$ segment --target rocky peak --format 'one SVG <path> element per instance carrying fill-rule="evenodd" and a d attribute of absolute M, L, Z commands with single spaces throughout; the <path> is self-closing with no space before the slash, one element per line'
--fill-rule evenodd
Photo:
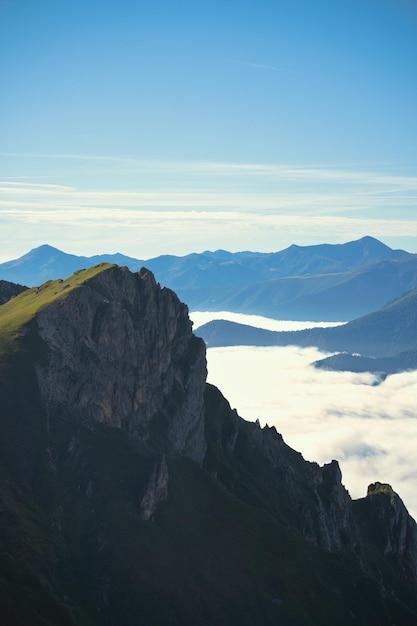
<path fill-rule="evenodd" d="M 357 550 L 360 543 L 359 531 L 352 511 L 352 501 L 343 484 L 339 465 L 336 460 L 321 467 L 316 463 L 305 461 L 301 454 L 288 446 L 274 427 L 261 427 L 259 422 L 244 422 L 230 407 L 225 398 L 219 397 L 215 403 L 214 398 L 221 393 L 209 385 L 206 394 L 206 421 L 208 432 L 208 467 L 231 491 L 251 504 L 264 507 L 283 523 L 296 528 L 308 542 L 334 552 L 344 549 Z M 245 478 L 245 486 L 241 482 L 242 474 Z"/>
<path fill-rule="evenodd" d="M 43 357 L 37 361 L 36 368 L 42 398 L 50 414 L 58 412 L 80 416 L 135 433 L 165 452 L 177 451 L 201 463 L 205 450 L 203 412 L 203 397 L 206 375 L 205 347 L 202 341 L 193 336 L 187 308 L 171 290 L 159 287 L 151 273 L 144 269 L 134 275 L 126 268 L 106 265 L 103 270 L 83 282 L 74 290 L 68 282 L 68 293 L 63 292 L 61 296 L 40 311 L 36 318 L 37 331 L 44 343 Z"/>
<path fill-rule="evenodd" d="M 379 549 L 394 565 L 398 569 L 402 572 L 405 577 L 417 584 L 417 539 L 416 524 L 409 514 L 402 500 L 389 484 L 376 482 L 368 486 L 367 497 L 359 500 L 355 504 L 365 525 L 369 528 Z"/>

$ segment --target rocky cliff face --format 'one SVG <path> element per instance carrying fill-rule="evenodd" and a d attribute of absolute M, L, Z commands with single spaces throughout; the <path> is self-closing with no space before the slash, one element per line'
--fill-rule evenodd
<path fill-rule="evenodd" d="M 139 435 L 142 439 L 157 442 L 167 452 L 182 453 L 199 462 L 203 459 L 205 451 L 203 412 L 203 394 L 206 376 L 205 348 L 203 342 L 192 335 L 192 325 L 188 317 L 188 310 L 169 289 L 160 289 L 151 273 L 144 270 L 134 275 L 125 268 L 112 267 L 88 280 L 79 288 L 42 310 L 37 317 L 37 330 L 45 345 L 46 353 L 36 366 L 42 399 L 50 414 L 60 412 L 89 418 Z"/>
<path fill-rule="evenodd" d="M 377 545 L 379 550 L 388 560 L 392 562 L 397 570 L 401 572 L 402 576 L 416 584 L 417 580 L 417 542 L 416 523 L 410 516 L 400 497 L 394 491 L 389 484 L 377 482 L 368 487 L 367 496 L 354 503 L 363 527 L 368 534 L 372 534 L 374 541 Z"/>
<path fill-rule="evenodd" d="M 9 301 L 13 297 L 21 293 L 27 289 L 27 287 L 9 282 L 9 281 L 0 280 L 0 305 L 5 303 Z"/>
<path fill-rule="evenodd" d="M 193 335 L 187 309 L 169 289 L 161 289 L 147 269 L 133 275 L 125 268 L 107 266 L 27 293 L 7 315 L 14 311 L 23 321 L 16 334 L 11 354 L 0 362 L 0 574 L 4 571 L 4 594 L 0 593 L 0 615 L 6 623 L 91 624 L 166 626 L 177 623 L 187 626 L 246 624 L 301 626 L 332 624 L 392 625 L 417 623 L 417 527 L 397 495 L 387 485 L 371 485 L 367 497 L 354 503 L 343 486 L 337 461 L 320 467 L 286 445 L 275 429 L 242 420 L 217 389 L 206 383 L 205 345 Z M 0 306 L 0 334 L 10 327 L 3 326 Z"/>
<path fill-rule="evenodd" d="M 287 446 L 275 428 L 260 427 L 259 422 L 252 423 L 243 421 L 215 388 L 209 386 L 206 392 L 206 405 L 209 448 L 206 460 L 207 466 L 227 488 L 250 504 L 264 507 L 283 523 L 296 528 L 306 540 L 330 551 L 336 551 L 346 548 L 360 551 L 360 540 L 358 528 L 352 510 L 352 501 L 341 481 L 341 473 L 337 460 L 323 466 L 305 461 L 301 454 Z M 213 415 L 213 411 L 217 411 L 217 419 Z"/>

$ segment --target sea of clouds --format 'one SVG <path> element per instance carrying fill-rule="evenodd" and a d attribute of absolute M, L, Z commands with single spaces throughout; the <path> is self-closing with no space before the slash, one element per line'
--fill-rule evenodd
<path fill-rule="evenodd" d="M 286 443 L 303 454 L 305 459 L 323 464 L 337 458 L 342 471 L 344 484 L 353 498 L 365 497 L 368 484 L 377 481 L 389 483 L 400 496 L 412 516 L 417 520 L 417 456 L 416 452 L 417 430 L 417 371 L 393 375 L 381 383 L 371 373 L 330 372 L 313 367 L 312 362 L 329 355 L 314 348 L 286 347 L 257 347 L 237 346 L 224 348 L 211 348 L 207 349 L 208 381 L 218 387 L 242 418 L 274 426 L 282 434 Z M 211 319 L 227 319 L 273 330 L 293 330 L 325 324 L 279 321 L 260 317 L 225 313 L 194 312 L 190 314 L 196 328 Z"/>

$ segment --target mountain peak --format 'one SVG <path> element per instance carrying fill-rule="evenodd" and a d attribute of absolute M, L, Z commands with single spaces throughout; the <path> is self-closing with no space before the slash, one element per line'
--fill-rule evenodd
<path fill-rule="evenodd" d="M 375 507 L 370 497 L 357 507 L 342 484 L 337 461 L 320 467 L 289 447 L 275 429 L 242 420 L 216 388 L 206 383 L 205 344 L 193 334 L 187 308 L 170 289 L 161 287 L 147 268 L 133 274 L 125 267 L 103 264 L 26 291 L 0 308 L 0 334 L 12 336 L 13 346 L 1 340 L 5 358 L 0 359 L 0 543 L 0 569 L 4 577 L 0 609 L 10 623 L 31 624 L 35 616 L 45 624 L 151 623 L 158 626 L 257 623 L 268 626 L 280 623 L 314 626 L 330 623 L 344 624 L 351 606 L 362 623 L 412 623 L 417 611 L 416 589 L 417 579 L 407 547 L 415 554 L 417 527 L 404 508 L 400 513 L 407 540 L 385 546 L 394 535 L 397 509 Z"/>
<path fill-rule="evenodd" d="M 38 246 L 30 250 L 30 253 L 37 252 L 49 251 L 50 252 L 62 252 L 61 250 L 57 249 L 57 248 L 45 243 Z"/>
<path fill-rule="evenodd" d="M 4 304 L 0 309 L 0 329 L 1 349 L 3 353 L 13 347 L 19 339 L 21 335 L 24 335 L 23 327 L 39 314 L 42 309 L 52 304 L 63 296 L 67 296 L 71 291 L 81 286 L 88 280 L 92 278 L 99 273 L 111 267 L 109 264 L 102 264 L 86 270 L 80 270 L 66 280 L 59 279 L 45 283 L 39 287 L 35 287 L 24 291 Z"/>
<path fill-rule="evenodd" d="M 204 454 L 202 410 L 202 398 L 206 372 L 204 343 L 193 336 L 187 308 L 172 291 L 158 286 L 152 273 L 144 268 L 134 274 L 124 267 L 103 263 L 88 269 L 76 271 L 69 279 L 51 281 L 25 292 L 0 308 L 0 334 L 3 350 L 35 342 L 35 335 L 50 349 L 47 363 L 36 361 L 37 374 L 42 394 L 49 406 L 66 405 L 69 411 L 82 412 L 87 418 L 132 432 L 151 428 L 159 431 L 158 438 L 165 437 L 164 452 L 180 450 L 199 462 Z M 150 427 L 149 422 L 159 422 L 173 385 L 176 390 L 177 413 L 172 415 L 170 424 Z M 200 391 L 189 406 L 185 402 L 184 386 Z M 171 413 L 175 404 L 170 397 Z"/>
<path fill-rule="evenodd" d="M 36 258 L 40 260 L 47 259 L 52 255 L 66 255 L 68 254 L 48 244 L 43 244 L 39 246 L 32 249 L 27 253 L 15 261 L 17 261 L 30 257 L 31 259 Z"/>
<path fill-rule="evenodd" d="M 355 246 L 365 246 L 374 251 L 378 250 L 386 252 L 387 251 L 393 251 L 390 247 L 382 242 L 376 238 L 368 235 L 349 243 L 352 245 Z M 348 243 L 344 245 L 349 245 Z"/>

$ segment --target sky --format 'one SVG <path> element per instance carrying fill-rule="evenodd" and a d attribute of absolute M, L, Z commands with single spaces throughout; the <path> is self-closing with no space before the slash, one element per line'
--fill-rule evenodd
<path fill-rule="evenodd" d="M 365 497 L 368 485 L 377 481 L 390 484 L 399 495 L 413 517 L 417 520 L 417 458 L 415 452 L 415 443 L 417 439 L 417 416 L 415 399 L 417 395 L 417 371 L 403 373 L 390 376 L 380 384 L 375 384 L 376 378 L 370 373 L 330 372 L 314 368 L 311 363 L 327 355 L 314 348 L 284 347 L 256 347 L 238 346 L 227 348 L 211 348 L 207 349 L 208 381 L 217 386 L 242 418 L 276 427 L 288 445 L 301 452 L 306 460 L 317 462 L 321 465 L 335 459 L 339 462 L 342 473 L 342 481 L 353 499 Z M 190 314 L 196 327 L 216 316 L 275 330 L 294 330 L 302 327 L 300 322 L 278 322 L 259 317 L 225 313 L 212 314 L 195 312 Z"/>
<path fill-rule="evenodd" d="M 121 253 L 144 259 L 167 253 L 180 255 L 212 249 L 278 251 L 292 244 L 341 243 L 371 234 L 393 247 L 417 253 L 417 5 L 415 0 L 257 0 L 211 0 L 112 1 L 0 0 L 0 262 L 12 259 L 45 242 L 73 254 Z"/>

